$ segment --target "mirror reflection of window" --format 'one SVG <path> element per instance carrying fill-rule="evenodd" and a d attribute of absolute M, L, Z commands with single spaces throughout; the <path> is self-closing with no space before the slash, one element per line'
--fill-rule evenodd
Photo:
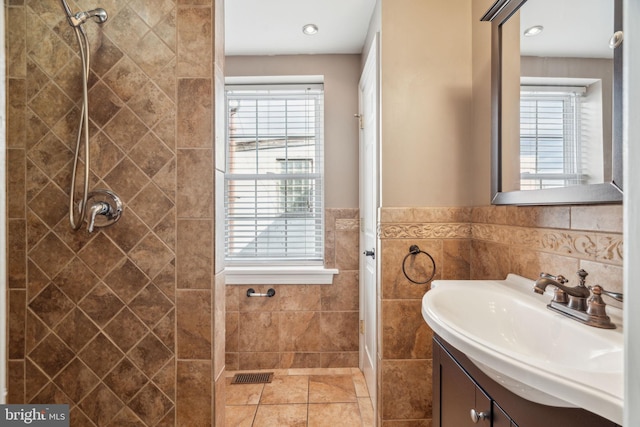
<path fill-rule="evenodd" d="M 613 30 L 613 2 L 609 0 L 568 0 L 561 2 L 554 0 L 528 0 L 519 12 L 520 34 L 520 163 L 520 190 L 530 190 L 563 187 L 606 182 L 611 179 L 613 70 L 613 51 L 607 46 Z"/>
<path fill-rule="evenodd" d="M 548 78 L 545 85 L 522 85 L 520 95 L 520 190 L 529 190 L 553 188 L 603 182 L 603 167 L 602 162 L 603 132 L 600 120 L 593 119 L 602 115 L 602 99 L 601 82 L 584 79 L 569 80 L 564 78 L 561 82 L 566 86 L 552 84 Z"/>

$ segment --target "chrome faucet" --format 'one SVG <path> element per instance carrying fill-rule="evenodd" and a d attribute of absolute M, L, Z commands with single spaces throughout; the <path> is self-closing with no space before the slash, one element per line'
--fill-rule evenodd
<path fill-rule="evenodd" d="M 579 277 L 579 281 L 578 285 L 571 287 L 564 285 L 569 281 L 562 275 L 555 276 L 545 273 L 541 273 L 539 278 L 535 283 L 533 290 L 539 294 L 544 294 L 547 287 L 551 285 L 555 287 L 554 297 L 547 307 L 552 310 L 591 326 L 602 328 L 611 329 L 615 328 L 605 310 L 605 304 L 601 297 L 601 293 L 622 300 L 622 294 L 613 293 L 604 290 L 601 286 L 597 285 L 591 288 L 587 288 L 585 284 L 588 273 L 581 268 L 577 273 Z"/>

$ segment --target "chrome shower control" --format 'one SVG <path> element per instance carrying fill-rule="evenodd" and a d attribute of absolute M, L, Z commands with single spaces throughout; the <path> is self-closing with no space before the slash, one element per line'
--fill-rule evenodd
<path fill-rule="evenodd" d="M 119 220 L 123 212 L 123 203 L 117 195 L 111 191 L 102 189 L 90 192 L 87 199 L 88 225 L 88 232 L 92 233 L 95 227 L 106 227 L 111 225 Z"/>

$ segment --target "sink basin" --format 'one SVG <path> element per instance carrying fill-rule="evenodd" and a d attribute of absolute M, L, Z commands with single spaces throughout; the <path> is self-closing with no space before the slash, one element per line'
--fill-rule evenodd
<path fill-rule="evenodd" d="M 607 307 L 607 312 L 618 328 L 606 330 L 585 325 L 547 309 L 546 306 L 553 296 L 551 286 L 545 296 L 533 293 L 533 281 L 510 273 L 505 280 L 442 280 L 433 282 L 431 290 L 422 298 L 422 315 L 433 331 L 466 355 L 477 367 L 494 380 L 519 396 L 534 402 L 552 406 L 584 408 L 621 425 L 623 414 L 623 338 L 620 309 Z"/>

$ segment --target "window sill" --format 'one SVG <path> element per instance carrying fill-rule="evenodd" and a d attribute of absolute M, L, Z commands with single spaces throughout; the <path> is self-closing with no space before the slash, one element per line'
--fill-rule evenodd
<path fill-rule="evenodd" d="M 255 285 L 264 284 L 268 285 L 283 284 L 296 284 L 300 285 L 313 284 L 331 284 L 333 280 L 333 276 L 339 273 L 339 269 L 330 269 L 318 266 L 267 267 L 225 267 L 225 283 L 228 285 Z"/>

